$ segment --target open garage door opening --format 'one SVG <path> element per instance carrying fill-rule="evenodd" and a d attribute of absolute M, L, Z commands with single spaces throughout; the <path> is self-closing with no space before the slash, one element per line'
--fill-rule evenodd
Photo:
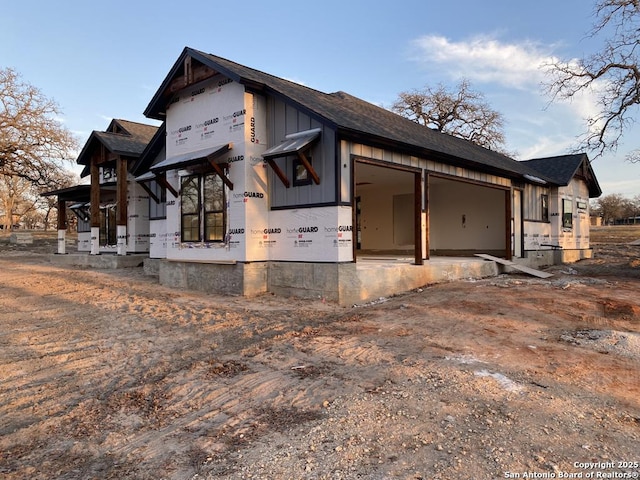
<path fill-rule="evenodd" d="M 354 202 L 355 210 L 355 255 L 401 256 L 414 258 L 416 263 L 421 264 L 423 259 L 420 237 L 420 220 L 422 207 L 420 171 L 407 168 L 394 168 L 370 162 L 357 161 L 355 166 L 356 174 Z"/>
<path fill-rule="evenodd" d="M 480 185 L 475 183 L 453 180 L 429 174 L 428 194 L 429 198 L 429 243 L 430 255 L 449 256 L 471 256 L 477 253 L 485 253 L 500 257 L 511 258 L 510 224 L 511 218 L 509 206 L 510 194 L 508 190 Z"/>

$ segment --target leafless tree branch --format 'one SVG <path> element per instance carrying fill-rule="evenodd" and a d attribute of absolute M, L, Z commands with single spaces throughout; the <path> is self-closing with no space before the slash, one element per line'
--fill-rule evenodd
<path fill-rule="evenodd" d="M 485 102 L 482 94 L 471 89 L 469 81 L 463 78 L 454 91 L 449 91 L 441 84 L 435 89 L 427 86 L 423 89 L 400 93 L 397 100 L 392 106 L 392 110 L 400 115 L 424 126 L 445 133 L 465 139 L 489 149 L 505 153 L 505 139 L 503 131 L 504 120 L 501 114 L 493 109 Z"/>

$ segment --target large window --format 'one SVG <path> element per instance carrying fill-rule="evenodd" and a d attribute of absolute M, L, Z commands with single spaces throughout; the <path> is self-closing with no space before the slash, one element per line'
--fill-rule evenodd
<path fill-rule="evenodd" d="M 225 222 L 225 210 L 224 185 L 220 177 L 216 175 L 206 175 L 204 178 L 204 207 L 205 241 L 222 241 L 224 238 Z"/>
<path fill-rule="evenodd" d="M 183 176 L 181 184 L 181 237 L 183 242 L 218 241 L 224 241 L 226 219 L 225 210 L 225 198 L 224 185 L 220 177 L 214 174 Z"/>
<path fill-rule="evenodd" d="M 563 204 L 563 209 L 562 220 L 563 228 L 572 228 L 573 224 L 573 201 L 570 199 L 563 199 L 562 206 Z"/>

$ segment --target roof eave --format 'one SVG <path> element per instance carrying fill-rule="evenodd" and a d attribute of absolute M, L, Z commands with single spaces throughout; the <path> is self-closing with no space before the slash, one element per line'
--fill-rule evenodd
<path fill-rule="evenodd" d="M 90 151 L 93 147 L 92 148 L 92 144 L 94 140 L 99 139 L 97 134 L 98 132 L 94 130 L 90 135 L 83 147 L 76 161 L 78 165 L 90 165 Z M 85 159 L 85 158 L 88 154 L 89 158 Z"/>
<path fill-rule="evenodd" d="M 363 143 L 382 148 L 393 148 L 397 151 L 421 158 L 440 161 L 450 165 L 467 168 L 512 179 L 521 179 L 526 180 L 523 174 L 498 168 L 438 151 L 406 143 L 402 143 L 382 137 L 377 137 L 368 133 L 358 131 L 344 128 L 338 128 L 338 132 L 341 137 L 358 141 Z"/>
<path fill-rule="evenodd" d="M 159 153 L 165 145 L 166 124 L 163 122 L 152 139 L 150 141 L 145 149 L 136 160 L 129 170 L 136 176 L 149 170 L 150 164 Z"/>

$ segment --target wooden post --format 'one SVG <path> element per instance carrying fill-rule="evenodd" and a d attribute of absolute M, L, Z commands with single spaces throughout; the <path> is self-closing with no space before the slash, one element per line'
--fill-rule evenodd
<path fill-rule="evenodd" d="M 429 173 L 425 171 L 425 186 L 424 191 L 425 213 L 425 238 L 426 244 L 425 249 L 425 253 L 424 258 L 429 259 L 430 257 L 430 240 L 429 242 L 430 234 L 430 218 L 429 195 L 429 181 L 430 177 Z"/>
<path fill-rule="evenodd" d="M 67 226 L 66 217 L 66 201 L 59 199 L 58 198 L 57 207 L 58 214 L 57 219 L 57 230 L 66 230 Z"/>
<path fill-rule="evenodd" d="M 512 255 L 511 241 L 512 235 L 512 219 L 513 215 L 512 208 L 512 191 L 512 189 L 505 190 L 505 207 L 506 212 L 505 215 L 506 219 L 505 250 L 505 257 L 507 260 L 511 260 L 513 256 Z"/>
<path fill-rule="evenodd" d="M 100 228 L 100 183 L 99 168 L 96 162 L 92 158 L 90 168 L 91 185 L 90 194 L 90 226 Z"/>
<path fill-rule="evenodd" d="M 66 254 L 66 230 L 67 226 L 66 217 L 66 202 L 58 197 L 57 208 L 57 223 L 58 243 L 57 254 Z"/>
<path fill-rule="evenodd" d="M 116 161 L 117 177 L 117 211 L 116 215 L 117 255 L 126 255 L 127 243 L 127 227 L 128 213 L 127 186 L 128 182 L 127 175 L 128 177 L 127 159 L 119 155 Z"/>
<path fill-rule="evenodd" d="M 91 229 L 90 240 L 90 255 L 99 255 L 100 229 L 100 180 L 99 169 L 97 160 L 94 156 L 90 161 L 90 174 L 91 178 L 90 199 L 90 225 Z M 104 146 L 101 150 L 102 156 L 104 155 Z"/>
<path fill-rule="evenodd" d="M 414 174 L 414 233 L 415 265 L 423 265 L 422 238 L 422 201 L 423 197 L 422 180 L 422 171 Z"/>
<path fill-rule="evenodd" d="M 119 156 L 117 160 L 117 225 L 127 225 L 127 159 Z"/>

